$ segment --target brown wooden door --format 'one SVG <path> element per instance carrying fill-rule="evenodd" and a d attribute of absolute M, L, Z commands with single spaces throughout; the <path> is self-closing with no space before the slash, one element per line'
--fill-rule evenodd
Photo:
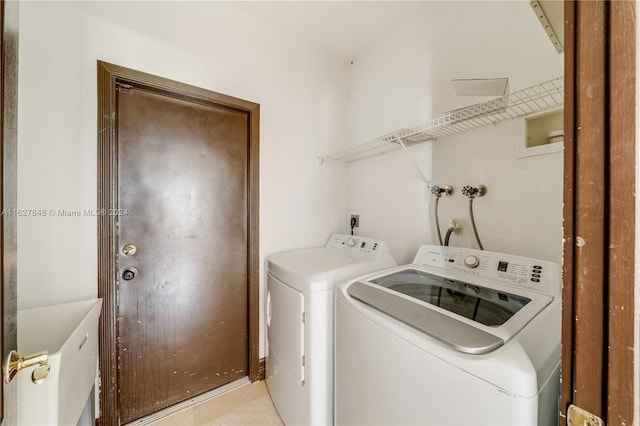
<path fill-rule="evenodd" d="M 563 323 L 561 402 L 562 423 L 567 424 L 567 409 L 572 404 L 601 418 L 608 424 L 617 425 L 637 424 L 638 419 L 633 419 L 635 401 L 634 388 L 634 311 L 635 195 L 636 52 L 635 1 L 570 1 L 565 3 L 565 79 L 565 157 Z"/>
<path fill-rule="evenodd" d="M 117 271 L 119 278 L 118 328 L 119 400 L 121 421 L 126 423 L 248 375 L 248 336 L 247 269 L 248 251 L 247 222 L 248 118 L 245 112 L 174 98 L 137 87 L 118 91 L 118 210 L 118 240 Z M 137 250 L 133 255 L 123 255 L 123 246 L 133 244 Z M 129 280 L 125 280 L 126 271 L 136 274 Z"/>

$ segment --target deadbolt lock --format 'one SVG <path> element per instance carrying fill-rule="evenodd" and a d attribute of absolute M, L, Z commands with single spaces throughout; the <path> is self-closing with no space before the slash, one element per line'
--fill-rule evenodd
<path fill-rule="evenodd" d="M 122 249 L 122 253 L 127 256 L 131 256 L 135 255 L 137 251 L 137 247 L 135 245 L 131 244 L 126 244 Z"/>
<path fill-rule="evenodd" d="M 124 270 L 122 274 L 122 279 L 126 281 L 129 281 L 136 277 L 137 272 L 138 272 L 136 268 L 130 267 Z"/>

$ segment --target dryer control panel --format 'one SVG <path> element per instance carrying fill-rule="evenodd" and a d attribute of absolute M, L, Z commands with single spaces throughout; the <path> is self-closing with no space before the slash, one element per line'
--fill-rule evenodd
<path fill-rule="evenodd" d="M 454 271 L 463 274 L 482 278 L 506 284 L 533 290 L 556 296 L 560 295 L 560 269 L 558 265 L 552 262 L 493 252 L 455 247 L 424 245 L 419 249 L 413 263 L 433 267 L 447 271 Z"/>
<path fill-rule="evenodd" d="M 366 256 L 378 260 L 393 260 L 387 244 L 383 241 L 365 237 L 340 234 L 333 234 L 330 238 L 326 246 L 329 248 L 335 248 L 343 251 Z"/>

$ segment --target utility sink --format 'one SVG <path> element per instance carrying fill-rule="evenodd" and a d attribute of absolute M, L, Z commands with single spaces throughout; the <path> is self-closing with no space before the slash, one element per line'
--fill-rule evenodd
<path fill-rule="evenodd" d="M 97 360 L 98 344 L 98 321 L 103 299 L 93 299 L 84 301 L 18 311 L 18 353 L 24 356 L 48 350 L 48 363 L 50 367 L 50 373 L 42 383 L 36 385 L 32 380 L 32 373 L 37 367 L 30 367 L 16 376 L 18 392 L 18 424 L 23 425 L 76 425 L 88 400 L 96 380 L 98 368 Z"/>

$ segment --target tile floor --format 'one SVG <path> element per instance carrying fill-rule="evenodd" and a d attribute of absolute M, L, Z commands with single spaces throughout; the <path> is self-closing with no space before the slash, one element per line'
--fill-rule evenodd
<path fill-rule="evenodd" d="M 239 387 L 216 397 L 157 421 L 152 425 L 157 426 L 225 425 L 283 425 L 283 424 L 272 403 L 264 381 L 261 381 Z"/>

